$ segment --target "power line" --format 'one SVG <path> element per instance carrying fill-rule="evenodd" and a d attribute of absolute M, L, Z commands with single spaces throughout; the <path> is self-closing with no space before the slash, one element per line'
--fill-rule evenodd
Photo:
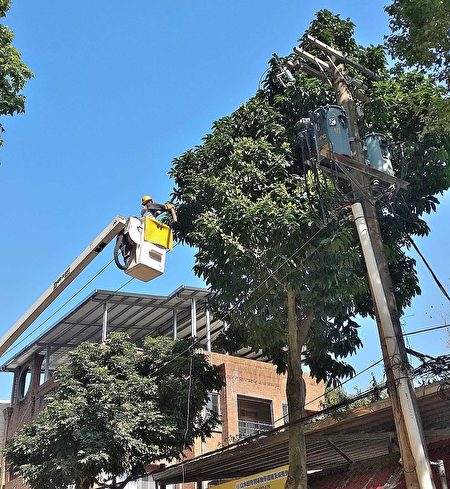
<path fill-rule="evenodd" d="M 361 371 L 355 374 L 355 375 L 344 381 L 339 383 L 340 384 L 336 386 L 320 395 L 313 399 L 307 402 L 304 407 L 305 407 L 320 399 L 325 397 L 329 393 L 339 389 L 344 385 L 349 382 L 353 380 L 360 375 L 361 375 L 369 370 L 383 361 L 383 359 L 381 359 L 373 363 Z M 285 418 L 285 416 L 282 416 L 274 421 L 274 423 L 275 423 Z"/>
<path fill-rule="evenodd" d="M 267 436 L 272 433 L 284 431 L 285 429 L 297 424 L 306 422 L 320 416 L 331 413 L 339 408 L 347 406 L 357 401 L 377 393 L 385 387 L 376 385 L 375 387 L 371 388 L 352 396 L 345 400 L 332 405 L 324 409 L 300 418 L 294 421 L 290 422 L 266 432 L 261 432 L 254 435 L 250 436 L 228 445 L 225 447 L 208 453 L 208 457 L 214 453 L 230 449 L 232 447 L 236 447 Z M 371 368 L 375 365 L 383 361 L 381 358 L 380 360 L 376 362 L 357 374 L 359 375 Z M 183 471 L 184 469 L 184 464 L 190 461 L 182 461 L 180 464 Z M 324 397 L 325 392 L 321 397 Z"/>
<path fill-rule="evenodd" d="M 110 266 L 114 259 L 112 259 L 74 294 L 69 298 L 47 318 L 33 329 L 24 337 L 15 343 L 2 354 L 0 358 L 4 357 L 14 349 L 21 344 L 45 324 L 77 296 L 105 270 Z M 252 294 L 259 288 L 265 284 L 269 278 L 275 274 L 284 264 L 290 260 L 317 236 L 323 229 L 329 225 L 331 221 L 329 221 L 326 225 L 322 226 L 317 232 L 288 258 L 284 260 L 280 266 L 274 271 L 250 293 Z M 132 281 L 135 277 L 132 277 L 113 292 L 117 292 L 122 289 Z M 240 306 L 238 302 L 222 319 L 222 322 L 236 307 Z M 197 340 L 187 349 L 178 356 L 180 356 L 193 347 L 199 340 Z M 178 246 L 181 242 L 177 242 L 174 247 Z M 158 369 L 159 370 L 165 367 L 164 365 Z"/>
<path fill-rule="evenodd" d="M 89 280 L 75 293 L 69 298 L 58 308 L 48 317 L 37 326 L 29 332 L 26 336 L 22 338 L 17 342 L 12 345 L 4 352 L 0 356 L 0 358 L 4 357 L 31 336 L 35 332 L 39 329 L 45 324 L 68 304 L 76 297 L 89 285 L 102 273 L 113 263 L 114 259 L 111 259 L 106 265 Z M 112 292 L 115 293 L 121 290 L 131 282 L 135 279 L 132 277 Z M 177 242 L 174 246 L 175 247 L 181 243 Z"/>
<path fill-rule="evenodd" d="M 17 342 L 12 345 L 4 352 L 0 356 L 1 359 L 13 350 L 27 339 L 42 326 L 45 324 L 76 297 L 89 285 L 102 273 L 111 265 L 114 259 L 112 259 L 98 272 L 76 292 L 48 317 L 42 322 L 32 330 L 24 337 Z M 114 293 L 119 291 L 122 289 L 132 281 L 135 279 L 133 277 L 129 279 L 117 289 L 113 291 Z M 177 242 L 173 247 L 174 248 L 178 246 L 181 242 Z"/>
<path fill-rule="evenodd" d="M 35 332 L 39 329 L 45 324 L 70 302 L 76 297 L 89 285 L 101 274 L 111 265 L 114 260 L 112 259 L 99 271 L 89 280 L 76 292 L 69 298 L 49 316 L 37 326 L 31 330 L 28 334 L 17 342 L 12 345 L 4 352 L 0 356 L 2 358 L 31 336 Z"/>
<path fill-rule="evenodd" d="M 305 407 L 322 398 L 327 394 L 336 390 L 340 388 L 360 375 L 361 375 L 377 365 L 383 361 L 383 359 L 380 359 L 367 367 L 353 376 L 338 385 L 325 393 L 309 401 L 305 405 Z M 449 324 L 445 324 L 437 326 L 409 332 L 403 333 L 403 336 L 407 336 L 441 329 L 450 327 L 450 322 Z M 285 418 L 283 416 L 273 421 L 275 423 Z"/>
<path fill-rule="evenodd" d="M 431 274 L 433 279 L 440 290 L 446 299 L 450 301 L 450 297 L 448 293 L 443 285 L 438 278 L 436 274 L 433 270 L 431 266 L 426 259 L 413 239 L 411 235 L 408 235 L 407 238 L 419 256 L 422 260 L 424 264 Z M 420 216 L 414 216 L 404 196 L 401 193 L 401 197 L 403 201 L 403 207 L 410 216 L 410 219 L 408 219 L 398 213 L 390 203 L 387 203 L 389 208 L 395 216 L 405 222 L 410 224 L 417 225 L 416 219 Z"/>
<path fill-rule="evenodd" d="M 450 327 L 450 323 L 446 323 L 446 324 L 436 326 L 422 329 L 403 333 L 403 336 L 408 336 L 422 333 L 432 331 Z"/>
<path fill-rule="evenodd" d="M 254 289 L 250 293 L 247 299 L 279 271 L 284 264 L 291 260 L 321 232 L 324 229 L 333 221 L 331 220 L 323 226 L 310 238 L 289 257 L 284 260 L 281 265 L 277 267 L 274 271 L 270 272 L 266 278 Z M 200 338 L 197 339 L 181 352 L 157 369 L 151 373 L 154 375 L 190 350 L 200 342 Z M 241 305 L 245 298 L 244 298 L 239 301 L 217 321 L 224 322 L 225 319 L 230 316 L 234 309 Z M 268 291 L 261 295 L 258 299 L 248 306 L 244 312 L 248 311 L 268 293 Z M 318 250 L 320 246 L 319 246 L 314 249 L 312 253 L 306 257 L 306 259 L 310 258 Z M 219 330 L 220 333 L 224 328 L 225 324 Z M 290 272 L 283 277 L 284 279 Z"/>
<path fill-rule="evenodd" d="M 428 262 L 423 255 L 414 241 L 411 236 L 409 236 L 409 240 L 411 244 L 414 248 L 431 274 L 436 284 L 444 296 L 449 301 L 450 301 L 450 297 L 443 285 L 440 281 Z"/>

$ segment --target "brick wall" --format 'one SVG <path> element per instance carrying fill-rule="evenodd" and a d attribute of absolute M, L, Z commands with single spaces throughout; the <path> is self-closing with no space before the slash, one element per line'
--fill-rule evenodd
<path fill-rule="evenodd" d="M 6 489 L 29 489 L 29 486 L 26 485 L 20 477 L 17 478 L 10 481 L 6 483 L 5 488 Z"/>
<path fill-rule="evenodd" d="M 281 426 L 283 422 L 283 404 L 286 404 L 286 376 L 277 374 L 274 366 L 268 363 L 231 356 L 213 352 L 209 353 L 205 352 L 212 364 L 220 366 L 226 383 L 220 394 L 220 403 L 223 422 L 222 427 L 213 433 L 212 437 L 204 442 L 197 440 L 194 445 L 192 452 L 186 455 L 190 458 L 222 447 L 237 440 L 238 435 L 238 415 L 237 396 L 246 396 L 259 399 L 272 401 L 272 416 L 275 426 Z M 21 400 L 16 394 L 13 407 L 8 409 L 8 417 L 7 438 L 11 437 L 21 426 L 32 419 L 43 407 L 45 395 L 54 387 L 54 382 L 50 380 L 39 386 L 42 357 L 36 356 L 31 363 L 31 382 L 27 394 Z M 322 383 L 318 384 L 305 373 L 305 379 L 307 391 L 306 403 L 324 393 L 324 387 Z M 5 489 L 22 489 L 26 487 L 21 480 L 17 478 L 6 483 Z M 315 401 L 308 406 L 308 412 L 319 410 L 319 401 Z M 20 372 L 16 372 L 16 379 L 20 379 Z"/>
<path fill-rule="evenodd" d="M 283 404 L 286 404 L 286 376 L 277 374 L 276 369 L 272 364 L 213 352 L 205 353 L 212 364 L 221 366 L 226 385 L 220 395 L 221 411 L 223 423 L 221 431 L 215 432 L 212 438 L 203 443 L 199 440 L 195 443 L 194 456 L 214 450 L 226 445 L 236 440 L 238 436 L 238 396 L 245 396 L 263 400 L 272 400 L 272 416 L 275 427 L 281 426 L 283 422 Z M 324 390 L 323 383 L 318 384 L 305 373 L 306 390 L 307 388 L 306 403 L 323 394 Z M 311 403 L 308 407 L 309 412 L 319 410 L 319 400 Z"/>
<path fill-rule="evenodd" d="M 6 439 L 10 438 L 25 424 L 32 420 L 37 413 L 43 408 L 45 401 L 45 395 L 54 388 L 54 383 L 51 379 L 41 385 L 41 368 L 43 357 L 39 355 L 35 355 L 29 363 L 17 369 L 15 373 L 14 382 L 12 405 L 5 410 L 6 434 Z M 6 481 L 5 489 L 28 489 L 20 477 L 14 478 L 13 474 L 6 474 Z M 30 380 L 28 388 L 21 384 L 23 377 L 29 369 L 30 375 Z"/>

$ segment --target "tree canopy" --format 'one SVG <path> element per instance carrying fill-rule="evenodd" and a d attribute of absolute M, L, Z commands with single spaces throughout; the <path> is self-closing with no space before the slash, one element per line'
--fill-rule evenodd
<path fill-rule="evenodd" d="M 450 87 L 450 3 L 444 0 L 395 0 L 385 9 L 389 15 L 389 24 L 392 32 L 387 38 L 387 44 L 391 54 L 410 67 L 415 66 L 430 70 L 436 79 L 445 83 Z"/>
<path fill-rule="evenodd" d="M 344 357 L 360 344 L 353 320 L 345 321 L 356 314 L 373 315 L 373 307 L 353 225 L 336 203 L 338 199 L 336 188 L 322 175 L 314 176 L 304 168 L 297 140 L 300 129 L 300 119 L 319 106 L 335 102 L 330 85 L 296 72 L 294 85 L 286 89 L 279 84 L 277 75 L 287 59 L 273 56 L 262 88 L 248 101 L 231 114 L 215 122 L 211 133 L 205 136 L 202 144 L 175 159 L 171 173 L 175 181 L 174 197 L 178 206 L 179 223 L 175 230 L 179 239 L 198 248 L 194 271 L 204 278 L 215 294 L 214 306 L 220 315 L 229 315 L 229 324 L 221 344 L 232 351 L 244 345 L 261 350 L 283 370 L 286 366 L 286 320 L 281 282 L 287 282 L 298 291 L 303 310 L 315 310 L 315 323 L 307 340 L 306 360 L 317 379 L 332 378 L 334 374 L 350 374 L 351 369 L 338 361 L 340 352 Z M 427 235 L 429 230 L 422 216 L 435 210 L 439 199 L 435 196 L 449 187 L 449 128 L 441 128 L 439 116 L 432 107 L 444 98 L 444 91 L 422 73 L 388 73 L 382 46 L 361 47 L 353 39 L 354 24 L 324 9 L 318 13 L 307 32 L 339 49 L 381 75 L 381 81 L 362 80 L 369 85 L 370 102 L 365 106 L 365 131 L 373 130 L 386 133 L 403 150 L 393 163 L 398 175 L 403 167 L 408 169 L 409 188 L 397 201 L 378 203 L 380 221 L 399 308 L 405 308 L 420 290 L 413 260 L 405 252 L 409 234 Z M 301 41 L 312 51 L 304 35 Z M 315 235 L 326 223 L 327 229 Z M 351 342 L 336 341 L 348 337 Z"/>
<path fill-rule="evenodd" d="M 113 487 L 119 489 L 125 486 L 126 481 L 134 480 L 145 473 L 145 465 L 159 460 L 175 458 L 198 437 L 205 438 L 219 421 L 214 413 L 204 409 L 210 391 L 221 389 L 222 383 L 217 367 L 210 366 L 203 355 L 193 352 L 188 342 L 180 340 L 174 341 L 167 338 L 147 338 L 143 350 L 137 350 L 125 334 L 111 334 L 105 345 L 85 343 L 71 352 L 68 364 L 58 370 L 56 377 L 56 388 L 48 397 L 46 406 L 31 423 L 25 426 L 7 442 L 6 456 L 12 472 L 23 477 L 32 489 L 66 489 L 70 483 L 81 489 L 89 488 L 95 483 L 99 488 Z M 120 484 L 117 479 L 121 475 L 127 476 Z"/>
<path fill-rule="evenodd" d="M 299 141 L 303 118 L 318 107 L 335 103 L 335 96 L 329 84 L 297 72 L 293 84 L 286 88 L 279 81 L 279 75 L 289 58 L 273 55 L 262 86 L 253 97 L 231 114 L 216 121 L 202 143 L 174 160 L 171 175 L 175 181 L 173 196 L 178 210 L 177 239 L 197 248 L 194 271 L 207 282 L 213 292 L 212 309 L 228 323 L 216 344 L 231 353 L 245 347 L 262 352 L 282 371 L 287 371 L 287 395 L 289 415 L 289 472 L 286 485 L 288 489 L 307 488 L 306 447 L 301 418 L 306 404 L 301 365 L 307 365 L 313 378 L 335 384 L 354 373 L 346 358 L 361 346 L 355 319 L 356 314 L 374 316 L 374 310 L 355 228 L 343 203 L 345 190 L 325 174 L 306 166 Z M 362 47 L 354 41 L 354 23 L 322 9 L 307 32 L 344 53 L 379 74 L 380 80 L 361 79 L 367 86 L 368 103 L 359 107 L 366 112 L 359 131 L 383 131 L 397 146 L 393 164 L 397 175 L 405 176 L 411 185 L 395 201 L 387 195 L 375 202 L 399 311 L 403 310 L 420 291 L 414 260 L 406 254 L 410 234 L 426 235 L 430 231 L 422 216 L 435 210 L 439 202 L 436 196 L 450 186 L 449 159 L 450 127 L 442 122 L 442 112 L 437 109 L 444 99 L 444 90 L 424 75 L 416 72 L 388 71 L 382 46 Z M 299 42 L 314 54 L 315 48 L 309 44 L 305 34 Z M 357 74 L 349 67 L 350 77 Z"/>
<path fill-rule="evenodd" d="M 21 93 L 27 81 L 33 76 L 31 71 L 21 59 L 21 54 L 12 44 L 14 37 L 13 32 L 5 24 L 0 24 L 0 63 L 1 67 L 0 82 L 0 115 L 12 115 L 25 111 L 25 96 Z M 0 18 L 4 18 L 11 5 L 11 0 L 0 0 Z M 5 130 L 0 123 L 0 135 Z M 0 137 L 0 146 L 4 140 Z"/>

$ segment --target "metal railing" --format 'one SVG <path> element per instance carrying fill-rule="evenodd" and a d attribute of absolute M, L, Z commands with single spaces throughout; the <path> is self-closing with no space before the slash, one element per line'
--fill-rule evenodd
<path fill-rule="evenodd" d="M 258 422 L 242 420 L 238 420 L 239 440 L 259 433 L 268 431 L 273 429 L 273 424 L 269 423 Z"/>

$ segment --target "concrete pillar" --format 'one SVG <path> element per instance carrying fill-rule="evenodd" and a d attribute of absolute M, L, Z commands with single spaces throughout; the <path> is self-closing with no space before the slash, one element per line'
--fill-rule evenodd
<path fill-rule="evenodd" d="M 177 321 L 177 310 L 173 310 L 173 338 L 174 340 L 177 339 L 177 326 L 178 328 Z"/>
<path fill-rule="evenodd" d="M 197 307 L 196 300 L 194 297 L 191 301 L 191 336 L 196 338 L 197 334 Z"/>
<path fill-rule="evenodd" d="M 209 352 L 211 352 L 211 322 L 210 313 L 209 309 L 206 309 L 206 350 Z"/>
<path fill-rule="evenodd" d="M 102 331 L 102 336 L 101 343 L 104 344 L 106 343 L 107 335 L 108 315 L 108 305 L 106 302 L 104 305 L 103 312 Z"/>

